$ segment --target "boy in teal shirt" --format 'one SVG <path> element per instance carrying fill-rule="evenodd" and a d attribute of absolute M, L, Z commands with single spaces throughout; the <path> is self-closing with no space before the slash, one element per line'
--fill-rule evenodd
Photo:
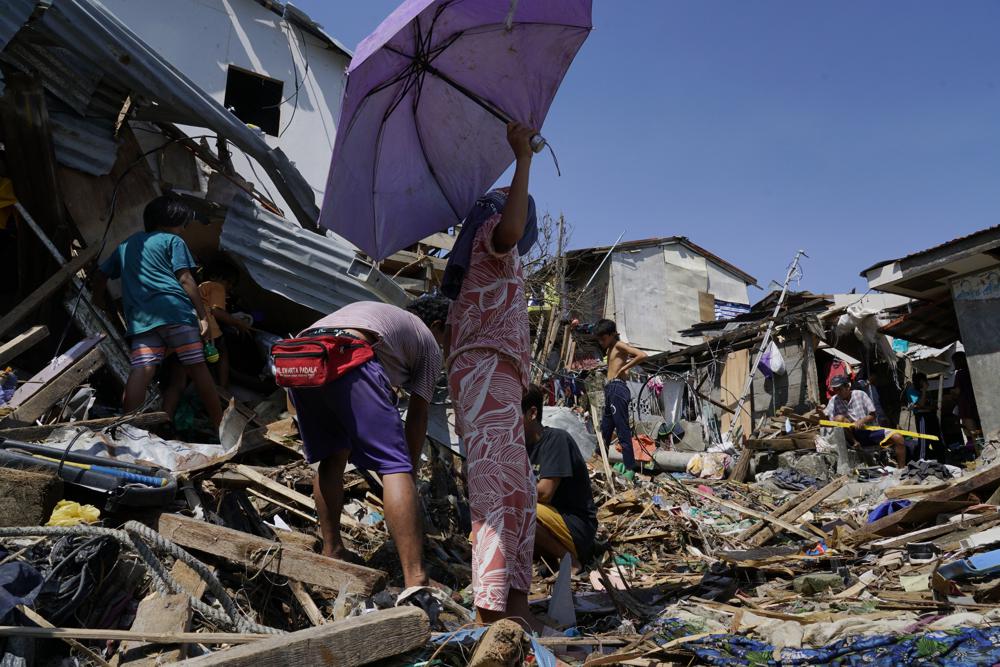
<path fill-rule="evenodd" d="M 123 411 L 130 412 L 140 407 L 145 399 L 146 391 L 164 357 L 171 351 L 176 353 L 196 388 L 212 422 L 217 425 L 221 424 L 222 411 L 213 380 L 205 361 L 202 338 L 208 333 L 207 314 L 191 270 L 197 266 L 188 248 L 179 235 L 193 217 L 193 211 L 180 200 L 169 196 L 161 196 L 150 202 L 143 211 L 145 230 L 126 239 L 100 266 L 95 275 L 95 299 L 102 302 L 108 279 L 121 279 L 122 298 L 131 350 L 131 370 L 125 389 Z M 175 400 L 169 406 L 165 401 L 164 410 L 172 420 L 177 405 Z"/>

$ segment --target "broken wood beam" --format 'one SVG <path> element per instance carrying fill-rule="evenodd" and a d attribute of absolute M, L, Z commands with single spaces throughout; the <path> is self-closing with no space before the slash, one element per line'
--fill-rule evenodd
<path fill-rule="evenodd" d="M 847 479 L 839 476 L 820 489 L 815 491 L 801 500 L 784 512 L 779 513 L 781 521 L 789 522 L 795 521 L 832 495 L 843 486 Z M 771 525 L 764 528 L 749 541 L 751 546 L 761 546 L 779 533 Z"/>
<path fill-rule="evenodd" d="M 185 593 L 165 595 L 154 593 L 140 602 L 130 631 L 142 633 L 149 632 L 189 632 L 193 614 L 189 596 Z M 120 664 L 126 664 L 135 667 L 160 664 L 172 664 L 186 657 L 186 649 L 184 644 L 176 644 L 165 650 L 153 643 L 135 642 L 122 645 L 120 653 Z"/>
<path fill-rule="evenodd" d="M 326 624 L 326 620 L 318 607 L 302 583 L 295 581 L 290 581 L 289 586 L 293 594 L 312 625 L 317 626 Z"/>
<path fill-rule="evenodd" d="M 695 489 L 694 493 L 699 496 L 713 502 L 748 516 L 754 517 L 775 525 L 787 531 L 811 541 L 815 540 L 818 536 L 810 533 L 781 519 L 750 509 L 739 504 L 710 494 L 704 493 L 699 490 Z M 814 531 L 820 531 L 814 527 Z"/>
<path fill-rule="evenodd" d="M 155 592 L 140 602 L 130 630 L 142 632 L 190 632 L 193 615 L 190 599 L 200 600 L 207 588 L 207 583 L 196 571 L 181 560 L 176 560 L 171 569 L 170 574 L 184 592 L 166 595 Z M 165 648 L 154 643 L 122 643 L 119 652 L 119 664 L 126 664 L 130 667 L 152 667 L 158 664 L 172 664 L 187 657 L 187 644 L 178 644 Z"/>
<path fill-rule="evenodd" d="M 175 514 L 164 514 L 159 517 L 157 530 L 167 539 L 183 547 L 216 556 L 250 568 L 263 570 L 305 583 L 336 591 L 344 590 L 369 595 L 385 586 L 386 574 L 382 571 L 341 561 L 246 533 Z"/>
<path fill-rule="evenodd" d="M 106 661 L 97 653 L 88 647 L 83 645 L 75 639 L 63 636 L 62 641 L 87 656 L 97 664 L 103 667 L 111 667 L 110 663 Z M 28 619 L 35 623 L 43 629 L 51 629 L 55 627 L 46 619 L 29 607 L 23 604 L 17 606 L 18 611 L 25 615 Z"/>
<path fill-rule="evenodd" d="M 75 257 L 53 274 L 9 312 L 0 319 L 0 335 L 5 334 L 16 325 L 39 308 L 42 303 L 52 296 L 74 277 L 76 273 L 97 257 L 100 247 L 94 246 L 83 250 Z"/>
<path fill-rule="evenodd" d="M 428 618 L 422 610 L 412 607 L 397 607 L 303 630 L 228 649 L 177 663 L 185 667 L 258 667 L 262 665 L 323 665 L 329 667 L 353 667 L 393 657 L 424 646 L 430 637 Z"/>
<path fill-rule="evenodd" d="M 38 426 L 14 427 L 0 430 L 0 438 L 4 438 L 28 441 L 44 439 L 57 429 L 68 427 L 84 427 L 96 431 L 115 423 L 122 421 L 122 417 L 111 417 L 98 419 L 63 422 Z M 165 412 L 153 412 L 136 415 L 124 421 L 129 425 L 145 429 L 169 421 Z"/>
<path fill-rule="evenodd" d="M 54 405 L 64 398 L 104 364 L 105 358 L 103 351 L 98 348 L 94 348 L 61 372 L 53 379 L 19 405 L 7 418 L 12 422 L 32 423 L 43 415 Z"/>
<path fill-rule="evenodd" d="M 0 366 L 17 357 L 48 336 L 49 332 L 47 326 L 34 326 L 7 342 L 0 345 Z"/>
<path fill-rule="evenodd" d="M 260 486 L 297 503 L 315 512 L 317 511 L 315 500 L 311 497 L 289 488 L 269 478 L 250 467 L 242 464 L 235 465 L 235 471 L 247 479 L 253 484 Z M 341 524 L 350 528 L 358 529 L 362 527 L 361 522 L 346 513 L 341 514 Z M 300 512 L 299 514 L 314 522 L 319 520 L 311 516 Z M 278 506 L 283 505 L 261 494 L 259 495 Z M 283 506 L 297 514 L 294 509 Z"/>
<path fill-rule="evenodd" d="M 172 633 L 166 632 L 145 632 L 105 629 L 8 626 L 0 626 L 0 637 L 23 637 L 39 639 L 77 639 L 107 641 L 140 641 L 161 644 L 178 644 L 191 643 L 214 644 L 236 644 L 256 642 L 268 638 L 273 638 L 273 635 L 241 633 L 183 632 Z"/>

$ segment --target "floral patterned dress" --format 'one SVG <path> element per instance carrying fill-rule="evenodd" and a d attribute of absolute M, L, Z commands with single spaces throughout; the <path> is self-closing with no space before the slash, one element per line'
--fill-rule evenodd
<path fill-rule="evenodd" d="M 526 592 L 530 589 L 536 517 L 536 488 L 525 445 L 521 400 L 530 372 L 530 341 L 521 261 L 516 247 L 505 253 L 496 253 L 492 247 L 493 232 L 501 217 L 499 213 L 481 225 L 474 240 L 468 272 L 464 278 L 460 293 L 450 309 L 451 353 L 448 361 L 450 390 L 456 414 L 457 428 L 467 448 L 467 474 L 473 536 L 472 572 L 476 606 L 485 610 L 505 611 L 510 589 Z"/>

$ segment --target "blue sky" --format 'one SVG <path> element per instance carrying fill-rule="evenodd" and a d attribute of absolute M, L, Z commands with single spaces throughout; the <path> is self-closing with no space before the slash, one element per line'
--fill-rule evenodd
<path fill-rule="evenodd" d="M 557 150 L 564 176 L 558 179 L 549 159 L 536 159 L 531 189 L 542 211 L 562 212 L 574 228 L 571 247 L 609 244 L 626 228 L 626 239 L 683 234 L 755 276 L 762 286 L 783 278 L 788 263 L 798 247 L 809 253 L 800 287 L 821 293 L 866 289 L 858 272 L 869 266 L 1000 222 L 1000 2 L 904 0 L 813 2 L 794 0 L 595 0 L 594 29 L 569 72 L 545 122 L 544 133 Z M 396 0 L 299 0 L 297 4 L 351 49 L 397 6 Z"/>

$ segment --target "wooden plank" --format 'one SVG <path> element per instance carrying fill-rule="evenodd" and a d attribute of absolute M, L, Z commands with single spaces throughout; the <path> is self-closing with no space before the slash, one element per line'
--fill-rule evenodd
<path fill-rule="evenodd" d="M 797 493 L 789 500 L 771 514 L 779 519 L 785 519 L 785 515 L 790 513 L 794 507 L 816 493 L 817 490 L 813 488 L 807 488 Z M 758 523 L 745 530 L 736 536 L 740 542 L 748 540 L 763 529 L 769 526 L 765 523 Z"/>
<path fill-rule="evenodd" d="M 846 480 L 843 476 L 833 480 L 821 489 L 806 497 L 793 506 L 786 512 L 781 513 L 781 520 L 790 522 L 798 520 L 802 515 L 810 511 L 842 487 Z M 749 542 L 751 546 L 761 546 L 777 534 L 773 527 L 766 527 Z"/>
<path fill-rule="evenodd" d="M 22 383 L 17 389 L 7 405 L 11 408 L 16 408 L 26 401 L 65 371 L 74 363 L 81 359 L 100 342 L 101 336 L 96 336 L 83 339 L 69 349 L 52 359 L 30 378 Z"/>
<path fill-rule="evenodd" d="M 48 336 L 49 332 L 47 326 L 34 326 L 7 342 L 0 345 L 0 366 L 17 357 Z"/>
<path fill-rule="evenodd" d="M 97 257 L 100 246 L 96 245 L 82 251 L 76 256 L 52 275 L 29 295 L 10 311 L 0 319 L 0 335 L 3 335 L 31 314 L 45 301 L 52 296 L 59 290 L 79 271 L 90 262 Z"/>
<path fill-rule="evenodd" d="M 597 418 L 596 410 L 591 404 L 590 409 L 591 420 L 594 426 L 597 443 L 602 458 L 603 468 L 606 478 L 606 482 L 610 495 L 613 496 L 615 492 L 615 488 L 613 474 L 609 461 L 607 447 L 604 441 L 599 422 Z"/>
<path fill-rule="evenodd" d="M 420 240 L 418 243 L 449 251 L 452 250 L 457 239 L 458 238 L 443 232 L 437 232 Z"/>
<path fill-rule="evenodd" d="M 384 586 L 386 575 L 382 571 L 348 563 L 292 547 L 260 537 L 175 514 L 164 514 L 159 517 L 158 530 L 167 539 L 181 546 L 217 556 L 248 567 L 265 570 L 291 579 L 335 591 L 346 590 L 368 595 Z"/>
<path fill-rule="evenodd" d="M 778 526 L 789 532 L 809 540 L 814 540 L 818 537 L 783 520 L 745 507 L 739 504 L 695 489 L 696 494 L 712 502 L 734 510 L 742 514 L 763 520 Z"/>
<path fill-rule="evenodd" d="M 200 600 L 207 589 L 207 583 L 196 571 L 181 560 L 176 560 L 169 573 L 185 593 L 166 595 L 155 593 L 140 602 L 131 630 L 143 632 L 188 632 L 191 628 L 193 613 L 190 602 L 191 598 Z M 133 667 L 151 667 L 158 664 L 172 664 L 187 657 L 187 648 L 185 644 L 177 644 L 165 649 L 149 643 L 123 643 L 119 649 L 120 663 L 126 663 Z"/>
<path fill-rule="evenodd" d="M 246 465 L 239 464 L 235 466 L 235 470 L 257 485 L 261 486 L 302 505 L 315 512 L 317 508 L 313 498 L 285 486 L 269 478 Z"/>
<path fill-rule="evenodd" d="M 41 639 L 77 639 L 107 641 L 141 641 L 160 644 L 196 643 L 209 644 L 237 644 L 250 643 L 273 637 L 273 635 L 242 633 L 211 633 L 189 632 L 178 633 L 142 632 L 127 630 L 94 629 L 86 628 L 58 628 L 11 626 L 0 626 L 0 637 L 23 637 Z"/>
<path fill-rule="evenodd" d="M 326 620 L 302 583 L 293 580 L 289 585 L 292 592 L 304 612 L 313 626 L 317 626 L 326 624 Z"/>
<path fill-rule="evenodd" d="M 56 378 L 15 409 L 8 417 L 11 421 L 20 422 L 32 422 L 42 416 L 46 411 L 63 398 L 84 381 L 104 364 L 105 359 L 103 351 L 99 349 L 93 349 L 82 358 L 74 363 Z"/>
<path fill-rule="evenodd" d="M 713 294 L 708 292 L 699 291 L 698 296 L 699 316 L 700 322 L 712 322 L 716 320 L 715 313 L 715 298 Z"/>
<path fill-rule="evenodd" d="M 70 427 L 85 427 L 96 431 L 121 420 L 120 416 L 107 418 L 69 422 L 63 422 L 39 426 L 16 427 L 4 429 L 0 429 L 0 437 L 25 441 L 42 440 L 59 428 Z M 165 412 L 154 412 L 137 415 L 128 419 L 127 424 L 145 429 L 169 421 Z"/>
<path fill-rule="evenodd" d="M 940 514 L 957 512 L 973 505 L 972 501 L 935 501 L 928 498 L 917 502 L 903 509 L 864 526 L 847 537 L 848 541 L 853 544 L 859 544 L 879 536 L 890 536 L 903 531 L 905 526 L 913 525 L 930 520 Z"/>
<path fill-rule="evenodd" d="M 878 540 L 869 544 L 868 547 L 874 549 L 887 550 L 905 547 L 908 543 L 927 541 L 958 531 L 1000 519 L 1000 513 L 990 512 L 982 515 L 965 515 L 970 518 L 960 521 L 943 524 L 910 532 L 897 536 Z"/>
<path fill-rule="evenodd" d="M 106 661 L 97 653 L 72 638 L 62 638 L 63 641 L 85 655 L 102 667 L 111 667 L 110 663 Z M 51 623 L 31 608 L 24 605 L 18 605 L 17 609 L 30 620 L 39 626 L 44 629 L 50 629 L 55 627 Z"/>
<path fill-rule="evenodd" d="M 311 628 L 214 653 L 178 663 L 186 667 L 259 667 L 263 665 L 323 665 L 327 667 L 353 667 L 389 658 L 424 646 L 429 639 L 429 622 L 424 612 L 413 607 L 398 607 Z"/>
<path fill-rule="evenodd" d="M 18 422 L 31 423 L 43 415 L 50 408 L 64 398 L 104 364 L 104 353 L 99 349 L 93 349 L 82 358 L 64 371 L 55 379 L 15 409 L 7 418 L 12 422 Z"/>
<path fill-rule="evenodd" d="M 140 601 L 131 630 L 140 633 L 153 632 L 187 632 L 190 628 L 192 613 L 189 596 L 185 593 L 166 595 L 155 593 Z M 186 649 L 184 644 L 176 644 L 165 650 L 158 647 L 155 643 L 133 642 L 121 646 L 120 663 L 136 667 L 160 664 L 172 664 L 186 657 Z"/>
<path fill-rule="evenodd" d="M 181 588 L 185 592 L 191 597 L 199 601 L 206 592 L 208 584 L 196 571 L 181 560 L 177 560 L 172 567 L 170 573 L 173 578 Z"/>
<path fill-rule="evenodd" d="M 240 464 L 235 466 L 235 470 L 253 483 L 306 507 L 316 513 L 317 509 L 313 498 L 281 484 L 267 477 L 248 466 Z M 341 513 L 341 525 L 360 530 L 364 525 L 349 514 Z M 304 513 L 298 512 L 291 508 L 273 500 L 262 494 L 257 494 L 276 505 L 284 507 L 314 522 L 318 522 L 318 519 Z"/>

